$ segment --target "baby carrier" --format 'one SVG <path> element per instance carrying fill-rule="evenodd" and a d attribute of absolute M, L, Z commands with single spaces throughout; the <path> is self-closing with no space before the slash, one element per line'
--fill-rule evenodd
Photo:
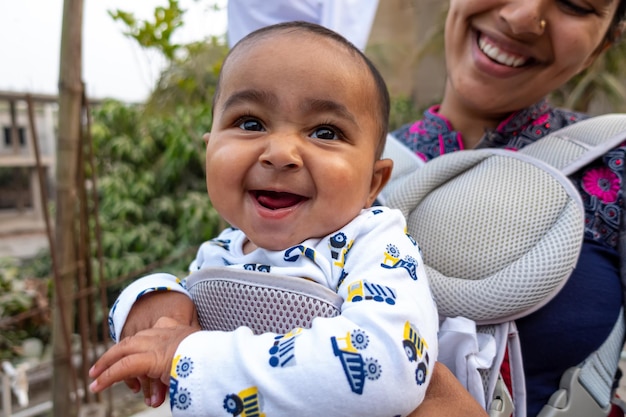
<path fill-rule="evenodd" d="M 550 301 L 564 285 L 576 264 L 584 232 L 584 214 L 579 194 L 566 177 L 626 140 L 626 115 L 608 115 L 592 118 L 560 130 L 516 152 L 498 149 L 482 149 L 445 154 L 423 165 L 390 137 L 385 155 L 394 159 L 394 177 L 383 197 L 386 205 L 400 209 L 407 219 L 409 231 L 420 245 L 441 317 L 449 318 L 442 323 L 440 333 L 440 358 L 492 416 L 525 416 L 525 388 L 521 354 L 514 321 L 535 311 Z M 197 307 L 202 328 L 230 331 L 241 325 L 250 326 L 255 332 L 272 331 L 284 333 L 296 327 L 308 327 L 307 323 L 317 316 L 337 316 L 342 301 L 335 293 L 309 281 L 287 277 L 283 280 L 267 279 L 267 274 L 217 268 L 198 271 L 188 276 L 187 285 Z M 625 325 L 622 311 L 616 319 L 614 329 L 601 347 L 578 366 L 566 371 L 561 380 L 561 387 L 539 413 L 541 417 L 572 416 L 608 416 L 613 395 L 613 382 L 624 340 Z M 500 375 L 500 367 L 506 353 L 509 359 L 513 392 L 509 392 Z"/>

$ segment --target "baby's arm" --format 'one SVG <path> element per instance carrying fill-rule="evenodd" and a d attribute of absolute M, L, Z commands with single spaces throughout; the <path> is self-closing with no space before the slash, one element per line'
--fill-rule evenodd
<path fill-rule="evenodd" d="M 181 324 L 186 324 L 192 326 L 198 326 L 196 310 L 192 300 L 184 293 L 172 291 L 154 291 L 146 294 L 135 301 L 125 321 L 120 334 L 120 340 L 133 335 L 140 331 L 153 327 L 160 317 L 167 317 L 175 320 Z"/>
<path fill-rule="evenodd" d="M 123 290 L 109 312 L 109 318 L 110 336 L 115 342 L 119 342 L 123 337 L 133 334 L 140 330 L 152 327 L 160 317 L 166 316 L 178 320 L 182 323 L 191 324 L 197 321 L 194 307 L 189 294 L 181 284 L 180 280 L 173 275 L 165 273 L 154 273 L 136 280 Z M 175 293 L 179 296 L 167 297 L 163 295 L 167 293 Z M 178 302 L 182 302 L 181 306 L 174 304 Z M 188 300 L 183 299 L 183 294 Z"/>

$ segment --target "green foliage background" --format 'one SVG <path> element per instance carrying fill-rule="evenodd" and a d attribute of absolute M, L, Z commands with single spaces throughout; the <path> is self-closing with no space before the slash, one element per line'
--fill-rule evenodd
<path fill-rule="evenodd" d="M 204 168 L 204 142 L 201 136 L 210 130 L 212 119 L 212 99 L 222 62 L 228 51 L 225 40 L 215 37 L 202 42 L 183 45 L 172 42 L 172 35 L 182 24 L 185 11 L 180 8 L 177 0 L 168 0 L 168 7 L 156 7 L 152 20 L 138 20 L 133 14 L 119 10 L 109 13 L 114 19 L 123 22 L 126 35 L 136 40 L 142 47 L 156 49 L 166 58 L 169 64 L 163 72 L 148 101 L 141 105 L 129 105 L 113 101 L 107 102 L 95 111 L 92 131 L 97 175 L 100 179 L 99 190 L 101 224 L 103 228 L 102 244 L 105 258 L 105 278 L 110 279 L 128 275 L 146 266 L 169 258 L 174 260 L 166 269 L 179 275 L 183 274 L 193 257 L 189 250 L 215 235 L 226 225 L 213 208 L 206 192 Z"/>
<path fill-rule="evenodd" d="M 128 28 L 127 35 L 133 37 L 143 46 L 160 50 L 169 62 L 146 104 L 131 104 L 108 100 L 92 108 L 91 138 L 95 162 L 93 167 L 87 164 L 85 177 L 90 179 L 93 173 L 97 181 L 98 217 L 101 233 L 103 276 L 98 276 L 99 264 L 95 219 L 91 218 L 89 227 L 92 237 L 91 259 L 94 285 L 103 279 L 108 282 L 110 302 L 116 297 L 121 288 L 140 275 L 151 269 L 184 276 L 198 246 L 204 241 L 214 236 L 226 226 L 211 204 L 206 191 L 204 164 L 204 142 L 201 136 L 210 130 L 212 119 L 212 99 L 220 68 L 227 51 L 224 39 L 214 38 L 188 45 L 176 45 L 171 42 L 171 35 L 180 24 L 182 13 L 176 0 L 170 0 L 168 7 L 155 9 L 154 22 L 140 21 L 131 14 L 120 11 L 111 14 L 113 18 L 122 21 Z M 43 253 L 35 259 L 21 261 L 14 259 L 0 259 L 0 319 L 16 316 L 36 307 L 38 294 L 23 290 L 25 280 L 38 279 L 48 287 L 52 276 L 49 253 Z M 18 359 L 21 354 L 21 342 L 32 336 L 49 343 L 49 312 L 0 329 L 0 359 Z M 104 318 L 104 310 L 96 313 L 99 319 Z M 87 179 L 86 188 L 92 187 L 91 181 Z"/>
<path fill-rule="evenodd" d="M 98 185 L 105 278 L 111 279 L 130 274 L 154 262 L 181 255 L 188 256 L 188 249 L 215 235 L 221 224 L 220 218 L 213 208 L 206 193 L 202 134 L 210 129 L 211 117 L 211 105 L 177 107 L 172 113 L 156 115 L 144 112 L 142 106 L 133 106 L 109 100 L 95 111 L 92 130 Z M 190 256 L 174 262 L 172 272 L 181 272 L 191 260 Z"/>
<path fill-rule="evenodd" d="M 48 343 L 51 335 L 50 320 L 50 314 L 45 308 L 50 297 L 50 287 L 51 281 L 49 277 L 50 265 L 48 253 L 43 253 L 25 264 L 14 258 L 0 258 L 0 318 L 7 318 L 22 314 L 38 308 L 43 308 L 40 313 L 32 314 L 20 321 L 18 325 L 7 327 L 0 329 L 0 360 L 9 360 L 21 357 L 22 353 L 22 342 L 26 339 L 34 337 L 40 339 L 44 343 Z"/>

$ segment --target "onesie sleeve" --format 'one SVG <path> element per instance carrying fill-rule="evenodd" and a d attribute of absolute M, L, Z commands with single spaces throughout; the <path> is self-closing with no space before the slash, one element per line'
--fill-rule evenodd
<path fill-rule="evenodd" d="M 110 336 L 115 343 L 120 342 L 120 336 L 131 308 L 139 298 L 148 293 L 156 291 L 173 291 L 183 293 L 191 298 L 189 294 L 181 284 L 181 281 L 173 275 L 165 273 L 154 273 L 138 279 L 125 288 L 118 297 L 110 310 L 108 319 Z"/>
<path fill-rule="evenodd" d="M 377 209 L 366 213 L 358 224 L 341 231 L 319 244 L 316 252 L 320 254 L 333 238 L 345 244 L 334 256 L 327 252 L 335 277 L 334 287 L 344 300 L 341 315 L 333 318 L 316 318 L 309 329 L 297 328 L 285 334 L 266 333 L 255 336 L 246 326 L 232 332 L 202 331 L 192 334 L 182 341 L 174 355 L 170 383 L 170 400 L 173 416 L 231 416 L 239 415 L 276 416 L 285 415 L 312 416 L 407 416 L 423 401 L 437 355 L 438 316 L 416 242 L 406 232 L 404 220 L 400 213 L 390 209 Z"/>
<path fill-rule="evenodd" d="M 109 312 L 108 320 L 110 337 L 115 343 L 119 343 L 121 333 L 128 317 L 128 315 L 135 302 L 145 294 L 156 291 L 173 291 L 185 294 L 191 299 L 191 296 L 185 287 L 185 281 L 178 278 L 172 274 L 164 273 L 155 273 L 140 278 L 134 281 L 123 290 L 117 298 Z M 189 271 L 196 271 L 202 260 L 203 249 L 209 242 L 205 242 L 199 248 L 195 259 L 190 263 Z"/>

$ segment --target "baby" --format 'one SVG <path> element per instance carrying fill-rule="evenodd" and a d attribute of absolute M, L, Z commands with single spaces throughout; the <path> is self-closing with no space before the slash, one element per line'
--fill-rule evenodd
<path fill-rule="evenodd" d="M 230 415 L 367 416 L 409 415 L 423 400 L 437 355 L 438 317 L 417 243 L 407 234 L 405 220 L 399 211 L 372 205 L 391 173 L 393 161 L 381 158 L 388 126 L 389 98 L 385 83 L 370 61 L 342 36 L 320 26 L 302 22 L 290 22 L 261 28 L 242 39 L 225 59 L 214 99 L 212 132 L 206 136 L 206 173 L 208 193 L 215 208 L 232 227 L 201 246 L 191 270 L 214 267 L 263 270 L 271 274 L 302 277 L 336 291 L 344 301 L 338 317 L 314 319 L 310 328 L 296 328 L 286 334 L 265 333 L 256 335 L 246 326 L 231 332 L 200 330 L 164 317 L 152 328 L 127 337 L 104 354 L 90 370 L 92 392 L 99 392 L 118 381 L 133 378 L 157 378 L 169 387 L 173 415 L 225 416 Z M 134 300 L 149 291 L 168 288 L 184 292 L 173 275 L 157 274 L 140 279 L 123 292 L 111 312 L 115 341 Z M 276 361 L 277 348 L 291 350 L 289 361 Z"/>

